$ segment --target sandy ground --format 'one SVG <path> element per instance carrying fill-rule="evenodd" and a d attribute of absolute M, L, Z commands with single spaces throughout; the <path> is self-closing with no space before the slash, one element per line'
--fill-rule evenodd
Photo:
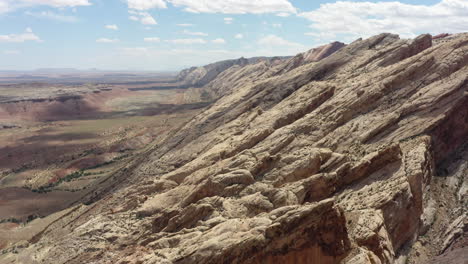
<path fill-rule="evenodd" d="M 6 188 L 0 189 L 0 219 L 7 219 L 12 217 L 18 220 L 23 221 L 27 220 L 28 216 L 37 217 L 43 217 L 55 212 L 62 210 L 68 207 L 71 201 L 72 201 L 80 196 L 79 192 L 54 191 L 46 193 L 36 193 L 26 189 L 13 187 L 11 188 Z"/>

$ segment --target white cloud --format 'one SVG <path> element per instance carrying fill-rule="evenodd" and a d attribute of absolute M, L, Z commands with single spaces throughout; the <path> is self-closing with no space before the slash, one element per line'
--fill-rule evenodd
<path fill-rule="evenodd" d="M 303 35 L 313 37 L 316 41 L 314 42 L 321 43 L 325 43 L 335 41 L 337 40 L 335 34 L 331 32 L 307 32 Z"/>
<path fill-rule="evenodd" d="M 308 33 L 310 35 L 313 33 L 320 34 L 324 32 L 336 39 L 351 39 L 359 37 L 366 37 L 378 34 L 384 32 L 396 33 L 403 37 L 414 37 L 421 33 L 430 33 L 435 34 L 444 32 L 453 33 L 466 31 L 468 23 L 468 0 L 443 0 L 438 3 L 433 5 L 420 5 L 408 4 L 397 2 L 344 2 L 340 1 L 335 3 L 322 4 L 319 8 L 310 12 L 301 13 L 300 15 L 313 23 L 310 27 L 316 31 Z"/>
<path fill-rule="evenodd" d="M 141 17 L 140 22 L 145 25 L 156 25 L 157 23 L 155 19 L 150 15 L 148 14 L 146 14 Z"/>
<path fill-rule="evenodd" d="M 166 40 L 166 42 L 169 42 L 175 44 L 183 44 L 187 45 L 192 44 L 204 44 L 208 43 L 203 39 L 199 38 L 194 38 L 192 39 L 182 39 Z"/>
<path fill-rule="evenodd" d="M 286 16 L 286 14 L 293 14 L 297 13 L 296 8 L 287 0 L 208 0 L 201 1 L 191 0 L 126 0 L 129 10 L 145 11 L 157 8 L 162 9 L 167 8 L 167 3 L 170 3 L 176 7 L 180 7 L 184 9 L 184 11 L 195 13 L 211 13 L 234 14 L 253 14 L 276 13 L 282 16 Z M 226 21 L 227 25 L 233 22 L 232 21 Z M 48 0 L 51 1 L 60 1 L 58 0 Z"/>
<path fill-rule="evenodd" d="M 0 14 L 3 13 L 9 12 L 11 9 L 11 8 L 7 2 L 4 2 L 0 1 Z"/>
<path fill-rule="evenodd" d="M 134 10 L 131 10 L 127 11 L 131 14 L 129 17 L 130 20 L 137 21 L 144 25 L 156 25 L 157 23 L 155 19 L 147 12 L 143 12 Z"/>
<path fill-rule="evenodd" d="M 279 12 L 281 13 L 277 13 L 276 16 L 283 17 L 288 17 L 292 14 L 285 12 Z"/>
<path fill-rule="evenodd" d="M 17 55 L 22 53 L 18 50 L 6 50 L 2 52 L 4 53 L 2 54 L 9 55 Z"/>
<path fill-rule="evenodd" d="M 239 34 L 241 33 L 237 34 L 233 37 L 236 39 L 243 39 L 244 38 L 243 34 Z"/>
<path fill-rule="evenodd" d="M 54 20 L 62 22 L 73 23 L 78 21 L 78 18 L 74 16 L 64 15 L 60 14 L 50 11 L 34 12 L 26 11 L 25 14 L 31 16 L 38 18 L 42 18 L 47 19 Z"/>
<path fill-rule="evenodd" d="M 128 6 L 128 8 L 138 10 L 147 10 L 155 8 L 167 8 L 166 2 L 162 0 L 127 0 Z"/>
<path fill-rule="evenodd" d="M 0 35 L 0 42 L 7 42 L 20 43 L 28 41 L 31 41 L 42 42 L 42 41 L 38 36 L 34 34 L 31 28 L 26 28 L 25 32 L 20 34 L 14 34 L 4 35 Z"/>
<path fill-rule="evenodd" d="M 196 13 L 213 13 L 236 14 L 244 14 L 251 13 L 255 14 L 272 13 L 282 12 L 289 13 L 295 13 L 296 10 L 292 4 L 287 0 L 213 0 L 205 1 L 183 0 L 166 0 L 177 7 L 183 7 L 185 11 Z"/>
<path fill-rule="evenodd" d="M 116 39 L 100 38 L 95 41 L 98 43 L 113 43 L 120 42 L 118 41 L 120 40 Z"/>
<path fill-rule="evenodd" d="M 225 40 L 221 38 L 218 38 L 211 41 L 211 42 L 215 44 L 224 44 L 227 42 Z"/>
<path fill-rule="evenodd" d="M 56 7 L 66 7 L 87 6 L 92 4 L 87 0 L 15 0 L 15 2 L 23 3 L 27 4 L 36 5 L 46 5 Z"/>
<path fill-rule="evenodd" d="M 48 6 L 58 8 L 62 8 L 82 6 L 87 6 L 91 5 L 90 0 L 0 0 L 0 13 L 10 12 L 19 8 L 31 7 L 36 6 Z"/>
<path fill-rule="evenodd" d="M 299 43 L 294 42 L 286 40 L 278 36 L 274 35 L 268 35 L 261 38 L 257 41 L 261 51 L 260 53 L 264 55 L 292 55 L 303 51 L 307 49 L 307 47 Z"/>
<path fill-rule="evenodd" d="M 234 19 L 230 17 L 226 17 L 225 19 L 224 17 L 224 23 L 227 24 L 232 24 L 233 20 Z"/>
<path fill-rule="evenodd" d="M 177 26 L 184 27 L 190 27 L 194 26 L 194 24 L 184 23 L 180 24 L 176 24 Z"/>
<path fill-rule="evenodd" d="M 113 24 L 109 25 L 105 25 L 106 30 L 107 29 L 114 30 L 118 30 L 119 29 L 117 25 Z"/>
<path fill-rule="evenodd" d="M 296 47 L 301 46 L 303 45 L 297 43 L 286 40 L 278 36 L 274 35 L 269 35 L 259 39 L 257 43 L 260 45 L 271 46 L 292 46 Z"/>
<path fill-rule="evenodd" d="M 160 42 L 160 38 L 156 37 L 148 37 L 143 39 L 145 40 L 143 41 L 148 42 L 156 43 Z"/>
<path fill-rule="evenodd" d="M 198 36 L 208 36 L 208 34 L 203 32 L 194 32 L 186 30 L 185 29 L 182 33 L 187 35 Z"/>

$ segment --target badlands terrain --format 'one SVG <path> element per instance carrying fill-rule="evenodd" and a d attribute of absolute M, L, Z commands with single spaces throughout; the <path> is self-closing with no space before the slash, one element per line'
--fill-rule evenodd
<path fill-rule="evenodd" d="M 28 80 L 22 83 L 10 75 L 4 78 L 0 87 L 0 263 L 325 263 L 373 263 L 467 263 L 468 115 L 468 34 L 431 36 L 422 35 L 412 39 L 402 39 L 392 34 L 381 34 L 367 39 L 359 39 L 349 44 L 334 42 L 291 57 L 258 58 L 223 61 L 182 71 L 177 75 L 135 75 L 123 77 L 86 76 L 77 81 L 61 76 L 38 81 L 36 76 L 22 76 Z"/>

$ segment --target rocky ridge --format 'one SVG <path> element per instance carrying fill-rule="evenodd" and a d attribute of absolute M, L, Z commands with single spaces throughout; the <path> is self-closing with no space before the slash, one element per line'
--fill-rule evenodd
<path fill-rule="evenodd" d="M 238 66 L 242 67 L 251 64 L 255 64 L 259 62 L 272 63 L 276 63 L 288 57 L 263 57 L 245 58 L 241 58 L 232 60 L 228 60 L 217 62 L 203 66 L 197 67 L 193 67 L 183 70 L 176 76 L 176 80 L 180 83 L 179 86 L 184 87 L 202 87 L 215 79 L 220 74 L 226 70 L 234 66 Z"/>
<path fill-rule="evenodd" d="M 422 35 L 412 40 L 402 39 L 392 34 L 381 34 L 364 40 L 360 39 L 316 60 L 307 53 L 273 63 L 258 62 L 232 65 L 221 71 L 204 87 L 220 97 L 217 101 L 145 155 L 114 176 L 115 184 L 99 189 L 81 204 L 48 217 L 50 224 L 27 241 L 11 246 L 0 259 L 6 263 L 311 263 L 428 263 L 438 258 L 450 261 L 463 258 L 466 234 L 466 199 L 468 164 L 468 34 L 456 34 L 433 41 L 431 35 Z"/>

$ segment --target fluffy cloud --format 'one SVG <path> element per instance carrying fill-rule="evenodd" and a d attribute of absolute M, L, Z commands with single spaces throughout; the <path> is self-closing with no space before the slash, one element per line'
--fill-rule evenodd
<path fill-rule="evenodd" d="M 107 29 L 114 30 L 118 30 L 119 29 L 117 25 L 113 24 L 109 25 L 105 25 L 106 30 Z"/>
<path fill-rule="evenodd" d="M 169 42 L 175 44 L 182 44 L 186 45 L 195 44 L 204 44 L 208 43 L 204 40 L 200 38 L 189 38 L 187 39 L 182 39 L 166 40 L 166 42 Z"/>
<path fill-rule="evenodd" d="M 255 14 L 270 13 L 278 13 L 282 12 L 289 13 L 295 13 L 296 10 L 292 4 L 287 0 L 254 0 L 256 1 L 248 0 L 213 0 L 205 1 L 183 0 L 166 0 L 177 7 L 183 7 L 185 11 L 196 13 L 213 13 L 236 14 L 242 14 L 251 13 Z"/>
<path fill-rule="evenodd" d="M 78 18 L 74 16 L 64 15 L 56 13 L 51 11 L 33 12 L 26 11 L 25 13 L 26 15 L 38 18 L 42 18 L 52 20 L 58 21 L 62 22 L 73 23 L 78 21 Z"/>
<path fill-rule="evenodd" d="M 127 0 L 128 6 L 130 9 L 141 10 L 147 10 L 155 8 L 167 8 L 166 2 L 162 0 Z"/>
<path fill-rule="evenodd" d="M 8 3 L 6 2 L 4 2 L 0 1 L 0 13 L 5 13 L 9 11 L 10 11 L 10 7 Z"/>
<path fill-rule="evenodd" d="M 34 5 L 46 5 L 56 7 L 66 7 L 87 6 L 92 4 L 87 0 L 17 0 L 13 1 L 16 2 Z"/>
<path fill-rule="evenodd" d="M 259 45 L 268 46 L 283 46 L 298 47 L 302 47 L 303 45 L 293 42 L 286 40 L 278 36 L 274 35 L 269 35 L 259 39 L 257 42 Z"/>
<path fill-rule="evenodd" d="M 0 13 L 4 13 L 12 11 L 19 8 L 35 6 L 49 6 L 57 8 L 73 7 L 82 6 L 87 6 L 91 5 L 90 0 L 0 0 Z"/>
<path fill-rule="evenodd" d="M 120 42 L 118 41 L 120 40 L 116 39 L 100 38 L 95 41 L 98 43 L 113 43 Z"/>
<path fill-rule="evenodd" d="M 281 16 L 286 16 L 292 13 L 296 13 L 296 8 L 287 0 L 213 0 L 205 1 L 183 0 L 126 0 L 129 8 L 129 12 L 134 12 L 129 18 L 135 21 L 139 21 L 146 25 L 153 25 L 157 24 L 155 19 L 145 11 L 156 8 L 162 9 L 167 8 L 167 3 L 170 3 L 175 6 L 184 8 L 185 11 L 195 13 L 211 13 L 234 14 L 245 14 L 249 13 L 253 14 L 276 13 Z M 232 18 L 225 18 L 225 23 L 230 25 L 233 21 Z M 193 26 L 190 24 L 177 24 L 180 26 Z"/>
<path fill-rule="evenodd" d="M 147 12 L 136 11 L 134 10 L 131 10 L 127 11 L 131 14 L 129 17 L 130 20 L 137 21 L 144 25 L 156 25 L 157 23 L 155 19 Z"/>
<path fill-rule="evenodd" d="M 181 32 L 183 33 L 183 34 L 195 36 L 208 36 L 208 34 L 203 32 L 194 32 L 186 30 L 185 30 Z"/>
<path fill-rule="evenodd" d="M 157 23 L 155 19 L 150 15 L 149 14 L 144 16 L 140 19 L 140 22 L 144 25 L 156 25 Z"/>
<path fill-rule="evenodd" d="M 288 17 L 292 14 L 285 12 L 282 12 L 275 14 L 280 17 Z"/>
<path fill-rule="evenodd" d="M 144 25 L 156 25 L 157 23 L 153 16 L 147 12 L 144 11 L 155 8 L 167 8 L 166 2 L 163 0 L 127 0 L 130 15 L 129 18 L 130 20 L 137 21 Z"/>
<path fill-rule="evenodd" d="M 286 40 L 278 36 L 274 35 L 268 35 L 259 39 L 257 42 L 260 48 L 259 54 L 260 53 L 263 55 L 291 55 L 307 50 L 307 47 L 299 43 L 294 42 Z"/>
<path fill-rule="evenodd" d="M 143 41 L 148 42 L 156 43 L 160 42 L 160 38 L 156 37 L 148 37 L 143 39 L 145 40 Z"/>
<path fill-rule="evenodd" d="M 1 35 L 0 36 L 0 42 L 5 42 L 20 43 L 28 41 L 32 41 L 41 42 L 42 40 L 36 35 L 35 35 L 31 29 L 32 28 L 27 28 L 24 33 L 19 34 Z"/>
<path fill-rule="evenodd" d="M 312 37 L 317 46 L 321 45 L 338 40 L 342 41 L 349 42 L 353 41 L 356 38 L 353 36 L 349 37 L 345 37 L 341 39 L 338 39 L 336 34 L 331 32 L 307 32 L 303 35 Z"/>
<path fill-rule="evenodd" d="M 211 42 L 215 44 L 224 44 L 227 42 L 225 40 L 221 38 L 218 38 L 211 41 Z"/>
<path fill-rule="evenodd" d="M 237 34 L 233 37 L 236 39 L 243 39 L 244 35 L 243 37 L 243 34 L 239 34 L 241 33 Z"/>
<path fill-rule="evenodd" d="M 212 13 L 235 14 L 245 14 L 249 13 L 253 14 L 274 13 L 282 14 L 284 16 L 287 14 L 296 13 L 296 8 L 287 0 L 223 0 L 196 1 L 194 0 L 127 0 L 128 6 L 131 9 L 140 10 L 147 10 L 155 8 L 167 8 L 167 3 L 170 3 L 175 6 L 183 8 L 185 11 L 195 13 Z"/>
<path fill-rule="evenodd" d="M 413 37 L 421 33 L 438 33 L 447 32 L 452 33 L 466 31 L 468 23 L 468 0 L 443 0 L 434 5 L 416 5 L 397 2 L 344 2 L 340 1 L 335 3 L 323 4 L 317 9 L 309 12 L 299 14 L 313 23 L 310 27 L 316 31 L 308 33 L 309 35 L 327 33 L 327 41 L 336 38 L 351 40 L 358 37 L 366 37 L 384 32 L 396 33 L 404 37 Z"/>

